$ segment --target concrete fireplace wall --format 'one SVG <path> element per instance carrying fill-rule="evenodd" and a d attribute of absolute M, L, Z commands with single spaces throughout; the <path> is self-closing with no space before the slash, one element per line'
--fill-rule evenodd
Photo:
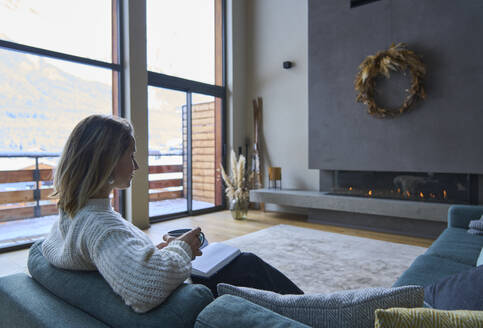
<path fill-rule="evenodd" d="M 309 168 L 325 170 L 354 170 L 465 173 L 483 174 L 483 148 L 480 144 L 483 139 L 483 18 L 483 0 L 382 0 L 351 9 L 348 0 L 309 0 L 308 20 L 309 28 L 309 84 Z M 356 93 L 353 84 L 358 66 L 367 56 L 388 48 L 392 42 L 406 42 L 409 48 L 421 56 L 427 68 L 425 83 L 427 98 L 416 106 L 413 111 L 393 119 L 378 119 L 367 114 L 366 106 L 355 102 Z M 321 191 L 327 175 L 321 170 Z"/>

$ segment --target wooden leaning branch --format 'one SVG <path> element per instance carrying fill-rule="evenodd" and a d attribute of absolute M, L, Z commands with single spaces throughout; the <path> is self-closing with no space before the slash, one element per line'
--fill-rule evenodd
<path fill-rule="evenodd" d="M 262 170 L 263 164 L 262 160 L 261 137 L 262 116 L 263 112 L 263 102 L 261 97 L 256 98 L 258 99 L 253 99 L 253 143 L 252 166 L 252 171 L 254 175 L 252 189 L 258 189 L 263 188 L 263 174 Z M 264 211 L 264 204 L 260 202 L 260 208 Z"/>

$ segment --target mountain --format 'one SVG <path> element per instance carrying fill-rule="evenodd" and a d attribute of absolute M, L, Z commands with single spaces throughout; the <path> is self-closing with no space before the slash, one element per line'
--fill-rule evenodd
<path fill-rule="evenodd" d="M 64 71 L 51 63 L 50 59 L 24 54 L 12 51 L 0 50 L 0 137 L 0 152 L 36 152 L 43 151 L 60 153 L 69 134 L 77 123 L 86 116 L 96 113 L 103 114 L 112 114 L 111 86 L 103 83 L 86 80 Z M 162 93 L 162 101 L 153 96 L 150 105 L 150 148 L 161 150 L 167 149 L 169 144 L 181 140 L 181 121 L 180 96 L 167 93 Z M 71 63 L 74 66 L 81 67 L 84 65 Z"/>
<path fill-rule="evenodd" d="M 27 56 L 17 52 L 7 51 L 0 51 L 0 136 L 0 152 L 11 151 L 37 151 L 60 152 L 64 143 L 75 124 L 83 118 L 93 113 L 111 113 L 111 86 L 102 83 L 84 80 L 61 70 L 40 57 L 37 61 L 33 61 Z"/>

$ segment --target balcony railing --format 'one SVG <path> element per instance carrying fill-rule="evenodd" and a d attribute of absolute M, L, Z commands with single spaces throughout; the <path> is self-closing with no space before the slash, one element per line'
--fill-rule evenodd
<path fill-rule="evenodd" d="M 149 197 L 149 201 L 157 201 L 169 199 L 182 198 L 184 197 L 184 191 L 182 190 L 171 191 L 162 189 L 173 187 L 183 187 L 183 178 L 179 178 L 175 179 L 153 180 L 149 180 L 149 190 L 161 190 L 156 192 L 150 192 Z M 149 174 L 179 173 L 183 173 L 183 165 L 149 165 Z M 150 154 L 151 157 L 155 155 Z"/>
<path fill-rule="evenodd" d="M 0 153 L 0 158 L 32 158 L 35 162 L 35 165 L 18 170 L 0 170 L 0 184 L 28 182 L 33 182 L 34 186 L 26 184 L 23 189 L 16 187 L 17 190 L 5 191 L 0 191 L 0 221 L 50 215 L 57 212 L 56 206 L 53 200 L 49 196 L 54 191 L 49 185 L 51 185 L 52 177 L 52 169 L 40 168 L 39 163 L 39 158 L 50 158 L 60 156 L 56 153 L 36 153 L 31 152 L 27 153 Z"/>
<path fill-rule="evenodd" d="M 59 153 L 50 153 L 41 152 L 37 153 L 0 153 L 0 160 L 3 158 L 32 158 L 36 164 L 17 170 L 3 170 L 0 163 L 0 185 L 12 183 L 28 183 L 23 186 L 12 188 L 17 190 L 0 191 L 0 222 L 20 219 L 38 217 L 55 214 L 57 213 L 56 200 L 49 196 L 53 193 L 52 183 L 53 175 L 53 168 L 47 168 L 38 161 L 42 158 L 52 158 L 59 157 Z M 173 178 L 171 179 L 149 180 L 149 201 L 152 202 L 178 198 L 184 198 L 183 178 Z M 149 165 L 149 174 L 183 173 L 183 164 L 179 165 Z M 182 154 L 161 154 L 157 152 L 150 152 L 149 157 L 176 156 L 182 156 Z"/>

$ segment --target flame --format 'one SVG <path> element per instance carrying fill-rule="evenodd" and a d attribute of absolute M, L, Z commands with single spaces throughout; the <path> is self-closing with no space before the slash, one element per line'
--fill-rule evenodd
<path fill-rule="evenodd" d="M 369 190 L 368 193 L 369 196 L 372 196 L 373 192 L 372 190 Z"/>
<path fill-rule="evenodd" d="M 411 195 L 409 191 L 406 191 L 405 194 L 407 197 L 410 197 Z"/>
<path fill-rule="evenodd" d="M 443 196 L 445 200 L 447 197 L 447 191 L 445 190 L 443 190 Z"/>
<path fill-rule="evenodd" d="M 349 191 L 352 191 L 354 189 L 351 187 L 349 187 Z"/>
<path fill-rule="evenodd" d="M 423 192 L 420 192 L 419 195 L 421 198 L 424 198 L 424 196 Z"/>
<path fill-rule="evenodd" d="M 401 193 L 401 189 L 399 187 L 397 190 L 398 193 Z"/>

